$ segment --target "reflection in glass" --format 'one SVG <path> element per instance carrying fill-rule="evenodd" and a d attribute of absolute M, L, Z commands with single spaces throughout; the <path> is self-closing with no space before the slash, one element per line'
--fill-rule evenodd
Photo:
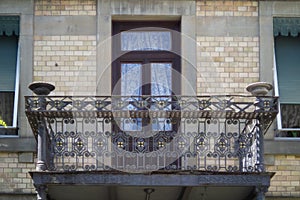
<path fill-rule="evenodd" d="M 280 107 L 281 111 L 282 127 L 283 128 L 294 129 L 296 130 L 282 131 L 280 132 L 278 136 L 281 137 L 300 137 L 300 130 L 299 132 L 300 124 L 300 104 L 281 104 Z"/>
<path fill-rule="evenodd" d="M 148 94 L 154 97 L 150 99 L 154 102 L 152 103 L 149 109 L 159 111 L 167 111 L 172 109 L 171 103 L 172 99 L 171 97 L 172 93 L 172 63 L 152 63 L 149 65 L 143 65 L 139 63 L 121 63 L 121 95 L 128 97 L 121 99 L 124 101 L 128 101 L 128 105 L 123 109 L 128 110 L 137 110 L 141 108 L 135 106 L 133 102 L 137 101 L 142 100 L 142 97 L 138 98 L 135 96 L 142 96 L 146 92 L 142 90 L 143 84 L 147 84 L 142 78 L 142 74 L 146 67 L 150 67 L 151 79 L 151 94 Z M 144 122 L 141 118 L 133 118 L 129 119 L 122 119 L 121 126 L 120 128 L 124 131 L 143 131 L 143 125 L 147 126 L 148 124 Z M 156 118 L 151 120 L 152 126 L 152 131 L 172 131 L 172 125 L 170 119 L 166 118 Z"/>
<path fill-rule="evenodd" d="M 122 63 L 121 66 L 121 95 L 124 96 L 137 96 L 141 95 L 141 88 L 142 82 L 141 84 L 142 74 L 142 65 L 139 63 Z"/>
<path fill-rule="evenodd" d="M 172 90 L 171 86 L 172 82 L 172 64 L 170 63 L 151 63 L 151 95 L 156 96 L 171 96 L 172 94 Z M 158 118 L 157 120 L 153 120 L 152 129 L 156 131 L 171 131 L 172 129 L 172 124 L 171 124 L 169 119 L 163 118 Z M 172 109 L 171 105 L 167 104 L 172 100 L 170 97 L 161 97 L 159 98 L 155 98 L 156 101 L 160 101 L 162 106 L 161 108 L 157 107 L 151 107 L 151 110 L 170 110 Z"/>
<path fill-rule="evenodd" d="M 139 63 L 122 63 L 121 66 L 121 95 L 124 96 L 141 96 L 142 94 L 141 88 L 142 84 L 142 65 Z M 140 131 L 142 128 L 142 122 L 141 118 L 132 119 L 134 118 L 130 119 L 122 119 L 121 126 L 120 128 L 124 131 Z M 137 110 L 136 106 L 135 108 L 130 102 L 127 107 L 123 109 L 130 110 Z M 130 101 L 132 102 L 135 100 L 132 98 L 126 98 L 126 101 Z"/>
<path fill-rule="evenodd" d="M 121 50 L 124 51 L 150 51 L 165 50 L 170 51 L 172 47 L 171 38 L 171 32 L 167 31 L 129 31 L 125 32 L 121 32 Z"/>
<path fill-rule="evenodd" d="M 151 63 L 151 95 L 158 96 L 170 96 L 172 93 L 171 85 L 172 81 L 172 77 L 171 79 L 172 73 L 172 64 L 170 63 Z"/>

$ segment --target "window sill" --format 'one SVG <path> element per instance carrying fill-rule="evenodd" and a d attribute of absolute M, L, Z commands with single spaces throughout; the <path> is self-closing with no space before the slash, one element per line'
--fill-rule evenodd
<path fill-rule="evenodd" d="M 0 152 L 35 152 L 36 150 L 36 139 L 33 137 L 26 138 L 22 138 L 17 136 L 13 136 L 5 135 L 4 136 L 0 135 Z"/>
<path fill-rule="evenodd" d="M 300 142 L 300 137 L 275 137 L 274 140 L 277 141 L 296 141 Z"/>
<path fill-rule="evenodd" d="M 6 127 L 8 128 L 1 127 L 0 130 L 0 137 L 13 136 L 18 136 L 18 128 L 10 127 Z"/>
<path fill-rule="evenodd" d="M 285 155 L 300 155 L 300 138 L 286 138 L 280 137 L 282 138 L 276 138 L 273 140 L 265 140 L 264 143 L 264 152 L 265 154 L 274 155 L 284 154 Z"/>

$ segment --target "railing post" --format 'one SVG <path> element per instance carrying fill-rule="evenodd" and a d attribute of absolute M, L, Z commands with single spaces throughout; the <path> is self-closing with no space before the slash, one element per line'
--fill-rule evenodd
<path fill-rule="evenodd" d="M 256 99 L 254 103 L 256 107 L 255 113 L 256 112 L 263 112 L 264 110 L 264 105 L 263 96 L 266 96 L 271 89 L 274 87 L 270 84 L 265 82 L 256 82 L 247 86 L 246 90 L 252 94 L 252 95 L 256 97 Z M 263 172 L 265 171 L 264 162 L 264 143 L 263 126 L 261 117 L 258 117 L 258 123 L 256 123 L 256 139 L 257 157 L 256 170 L 259 172 Z"/>
<path fill-rule="evenodd" d="M 256 141 L 257 153 L 257 157 L 256 170 L 259 172 L 263 172 L 265 171 L 264 162 L 264 138 L 261 124 L 260 123 L 256 126 L 258 126 L 256 130 Z"/>
<path fill-rule="evenodd" d="M 44 121 L 43 119 L 39 119 L 38 124 L 38 142 L 37 157 L 37 161 L 36 170 L 39 171 L 43 171 L 47 170 L 46 159 L 47 161 L 47 135 L 46 135 L 47 133 L 45 129 Z"/>
<path fill-rule="evenodd" d="M 47 170 L 47 153 L 48 149 L 47 144 L 47 136 L 46 123 L 44 119 L 44 118 L 39 116 L 38 119 L 38 139 L 37 137 L 38 142 L 37 159 L 37 163 L 36 170 L 39 171 L 43 171 Z M 49 94 L 49 93 L 55 89 L 55 87 L 51 84 L 43 82 L 34 82 L 29 85 L 29 89 L 33 91 L 36 95 L 39 95 L 38 99 L 39 103 L 39 110 L 44 111 L 46 110 L 46 100 L 44 96 Z"/>

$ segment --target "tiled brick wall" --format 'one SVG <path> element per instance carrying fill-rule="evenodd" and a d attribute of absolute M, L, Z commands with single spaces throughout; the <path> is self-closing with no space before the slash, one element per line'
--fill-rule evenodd
<path fill-rule="evenodd" d="M 94 95 L 96 91 L 96 35 L 77 35 L 37 36 L 34 37 L 34 81 L 44 81 L 53 83 L 56 87 L 55 91 L 51 94 L 62 95 Z M 71 16 L 82 15 L 86 16 L 91 15 L 96 15 L 96 0 L 35 0 L 35 15 L 52 16 L 56 16 L 60 15 L 65 16 Z"/>
<path fill-rule="evenodd" d="M 198 0 L 197 3 L 197 15 L 200 16 L 258 16 L 258 1 L 230 0 Z"/>
<path fill-rule="evenodd" d="M 300 199 L 300 156 L 290 155 L 277 155 L 276 157 L 275 155 L 275 160 L 274 165 L 268 166 L 267 167 L 267 171 L 272 172 L 276 172 L 275 176 L 271 179 L 271 185 L 267 194 L 268 197 L 299 197 Z M 272 198 L 267 198 L 270 199 Z"/>
<path fill-rule="evenodd" d="M 35 3 L 35 15 L 44 15 L 48 16 L 63 15 L 67 16 L 70 15 L 96 15 L 96 0 L 45 0 L 36 0 Z"/>
<path fill-rule="evenodd" d="M 56 88 L 53 94 L 60 95 L 95 95 L 96 87 L 96 36 L 35 36 L 34 41 L 34 81 L 44 81 L 53 83 L 56 87 Z"/>
<path fill-rule="evenodd" d="M 251 83 L 259 80 L 259 37 L 218 36 L 207 36 L 197 35 L 197 93 L 200 95 L 213 95 L 236 94 L 248 94 L 245 89 L 246 86 Z M 197 16 L 206 17 L 222 17 L 226 16 L 235 17 L 258 17 L 258 1 L 217 0 L 197 0 Z"/>
<path fill-rule="evenodd" d="M 218 94 L 220 95 L 225 94 L 241 94 L 246 93 L 245 88 L 248 84 L 259 80 L 259 42 L 257 37 L 197 37 L 197 72 L 198 70 L 197 79 L 197 93 L 202 95 L 207 94 L 207 95 Z"/>
<path fill-rule="evenodd" d="M 0 152 L 0 193 L 34 193 L 35 191 L 32 182 L 32 180 L 28 172 L 35 169 L 35 162 L 31 163 L 23 163 L 19 162 L 18 157 L 18 153 L 6 153 Z"/>

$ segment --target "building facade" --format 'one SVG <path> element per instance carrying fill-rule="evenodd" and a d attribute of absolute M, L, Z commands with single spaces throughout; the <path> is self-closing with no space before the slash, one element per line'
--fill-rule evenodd
<path fill-rule="evenodd" d="M 38 199 L 72 198 L 65 194 L 74 192 L 70 185 L 72 179 L 80 178 L 78 184 L 83 182 L 86 187 L 79 187 L 83 192 L 77 195 L 78 199 L 86 199 L 86 194 L 90 193 L 91 197 L 108 193 L 103 199 L 122 199 L 123 195 L 131 195 L 140 189 L 139 184 L 147 188 L 155 187 L 152 198 L 158 190 L 162 196 L 175 195 L 172 199 L 210 199 L 214 189 L 228 196 L 225 187 L 227 182 L 238 198 L 238 193 L 234 188 L 244 192 L 250 184 L 251 190 L 262 189 L 251 183 L 261 179 L 264 187 L 262 194 L 267 199 L 300 199 L 300 161 L 298 108 L 297 75 L 297 44 L 299 44 L 300 20 L 300 1 L 190 0 L 143 1 L 139 0 L 16 0 L 12 1 L 4 0 L 0 2 L 0 48 L 2 56 L 1 60 L 10 60 L 0 64 L 1 73 L 0 88 L 1 99 L 0 156 L 0 199 L 37 199 L 36 190 L 40 193 Z M 222 179 L 222 170 L 210 170 L 208 163 L 200 171 L 221 173 L 214 178 L 208 177 L 197 190 L 193 190 L 194 185 L 189 178 L 180 179 L 183 183 L 176 185 L 163 185 L 163 175 L 158 177 L 162 179 L 161 185 L 149 184 L 142 181 L 141 171 L 136 171 L 136 166 L 130 164 L 134 169 L 126 168 L 110 155 L 109 159 L 101 157 L 102 161 L 125 173 L 136 172 L 139 176 L 133 178 L 137 183 L 132 185 L 121 182 L 125 186 L 115 189 L 110 181 L 107 187 L 94 188 L 93 178 L 83 178 L 91 176 L 109 180 L 109 176 L 94 174 L 93 162 L 87 158 L 83 163 L 66 157 L 63 153 L 72 152 L 62 148 L 77 148 L 76 152 L 82 153 L 81 144 L 88 144 L 80 138 L 74 139 L 74 146 L 66 146 L 66 136 L 55 136 L 55 151 L 63 154 L 56 157 L 54 170 L 57 174 L 38 173 L 47 165 L 47 172 L 51 171 L 48 164 L 41 163 L 42 149 L 47 142 L 37 144 L 41 139 L 38 132 L 44 129 L 32 123 L 41 116 L 30 113 L 35 107 L 31 103 L 38 100 L 33 97 L 24 100 L 24 96 L 34 96 L 28 86 L 31 82 L 48 82 L 56 86 L 45 102 L 64 103 L 70 101 L 74 103 L 70 112 L 74 118 L 74 109 L 92 109 L 102 107 L 97 102 L 105 103 L 104 97 L 109 99 L 110 104 L 129 101 L 142 102 L 144 96 L 165 95 L 154 101 L 174 102 L 173 96 L 197 97 L 202 96 L 216 97 L 221 96 L 251 95 L 245 88 L 256 81 L 272 83 L 273 89 L 267 95 L 273 97 L 279 96 L 278 106 L 279 112 L 275 120 L 265 133 L 263 149 L 264 162 L 260 163 L 259 157 L 248 169 L 261 164 L 266 172 L 261 178 L 248 180 L 249 185 L 241 188 L 236 186 L 248 170 L 244 171 L 243 159 L 226 161 L 218 160 L 220 166 L 227 165 L 226 170 L 240 162 L 238 173 L 233 169 L 229 179 Z M 182 126 L 167 121 L 165 117 L 158 117 L 156 123 L 150 123 L 140 115 L 127 123 L 124 116 L 120 117 L 119 127 L 130 132 L 148 129 L 167 132 L 182 130 Z M 123 144 L 131 144 L 122 149 L 131 152 L 138 151 L 146 154 L 158 147 L 153 145 L 144 151 L 144 143 L 153 144 L 152 140 L 133 141 L 131 137 L 124 138 L 115 136 L 110 139 L 111 143 L 123 148 Z M 56 129 L 51 129 L 56 133 L 69 127 L 72 122 L 59 122 L 67 112 L 65 103 L 59 110 L 59 105 L 52 105 L 58 115 L 48 112 L 55 119 Z M 195 171 L 190 168 L 183 168 L 184 162 L 189 167 L 198 165 L 180 158 L 158 167 L 168 167 L 173 161 L 180 171 Z M 72 162 L 76 163 L 75 171 L 81 176 L 61 180 L 60 171 L 72 171 Z M 50 185 L 59 184 L 60 179 L 65 187 L 49 187 L 45 190 L 32 180 L 47 180 Z M 183 110 L 184 104 L 180 104 L 179 108 L 170 103 L 163 111 Z M 245 199 L 263 199 L 259 191 L 254 191 Z M 173 139 L 173 135 L 163 140 L 158 136 L 158 145 L 164 146 L 165 142 Z M 131 103 L 125 107 L 118 104 L 118 110 L 134 109 Z M 194 132 L 196 127 L 186 125 L 183 132 Z M 88 108 L 78 103 L 94 101 Z M 136 96 L 136 99 L 129 99 L 116 98 L 120 96 Z M 88 96 L 103 96 L 99 99 L 81 99 Z M 239 116 L 239 123 L 248 126 L 243 117 Z M 111 107 L 109 113 L 118 115 L 118 111 Z M 120 132 L 114 125 L 110 124 L 108 128 Z M 234 107 L 243 112 L 249 108 Z M 111 176 L 118 180 L 124 180 L 128 178 Z M 139 89 L 128 86 L 134 82 Z M 43 116 L 47 115 L 47 108 L 41 108 L 44 112 Z M 84 126 L 92 133 L 92 126 Z M 247 98 L 237 101 L 232 102 L 247 102 Z M 223 146 L 218 146 L 218 152 L 222 152 Z M 211 131 L 220 133 L 213 126 Z M 135 142 L 139 146 L 128 147 Z M 136 193 L 137 198 L 146 198 Z M 218 178 L 223 180 L 222 184 L 218 182 Z M 153 86 L 153 82 L 158 83 L 157 87 Z M 49 99 L 54 95 L 57 99 Z M 207 146 L 213 142 L 208 140 Z M 268 187 L 268 177 L 271 181 Z M 210 183 L 216 187 L 210 188 Z M 219 144 L 226 145 L 218 140 Z M 105 186 L 106 182 L 100 182 Z"/>

